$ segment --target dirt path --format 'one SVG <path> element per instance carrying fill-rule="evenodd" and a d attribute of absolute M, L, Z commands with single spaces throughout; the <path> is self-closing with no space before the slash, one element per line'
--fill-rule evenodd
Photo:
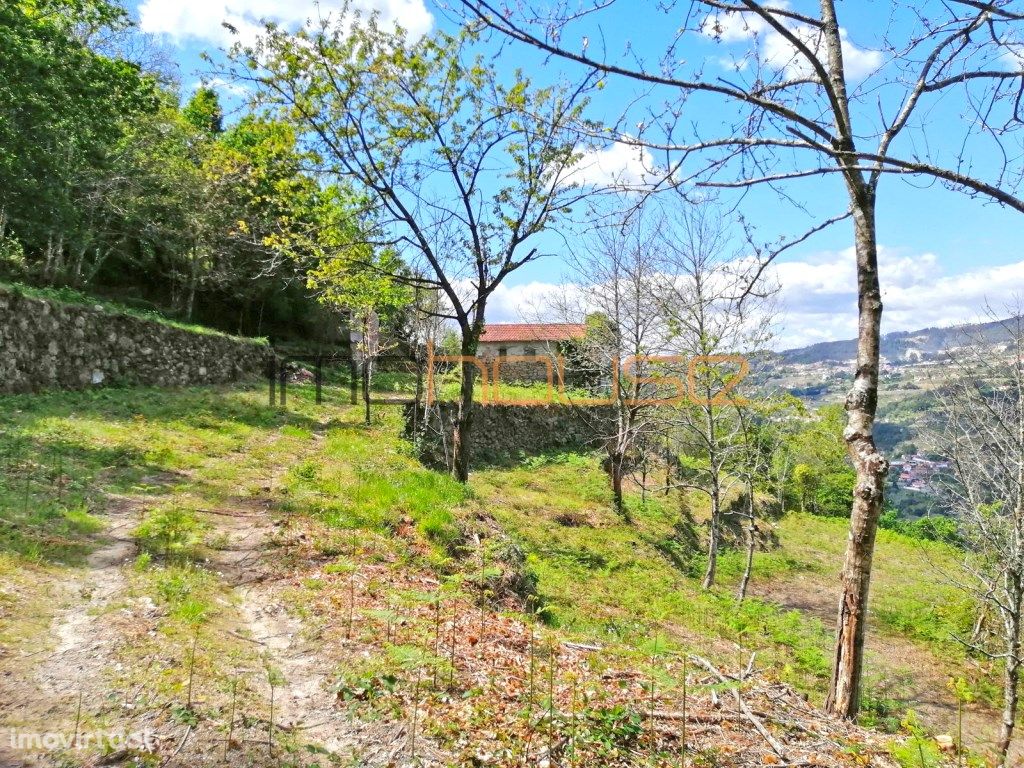
<path fill-rule="evenodd" d="M 266 560 L 270 539 L 279 533 L 283 522 L 273 518 L 273 502 L 268 499 L 233 499 L 228 507 L 216 510 L 209 518 L 213 538 L 224 543 L 210 555 L 211 567 L 229 581 L 237 601 L 240 623 L 236 632 L 259 645 L 262 664 L 280 673 L 281 684 L 274 692 L 275 723 L 300 743 L 362 766 L 395 766 L 408 741 L 405 726 L 392 723 L 367 723 L 348 717 L 337 707 L 337 697 L 330 689 L 333 671 L 298 618 L 290 610 L 279 579 L 271 578 L 274 569 Z M 269 699 L 269 683 L 264 679 L 264 694 Z"/>
<path fill-rule="evenodd" d="M 4 766 L 31 766 L 48 764 L 47 747 L 55 744 L 61 749 L 90 738 L 88 729 L 117 709 L 119 696 L 113 696 L 111 670 L 117 665 L 116 656 L 126 625 L 155 613 L 155 606 L 147 599 L 129 598 L 124 566 L 135 557 L 137 547 L 132 532 L 155 497 L 111 494 L 101 515 L 106 525 L 98 546 L 86 559 L 82 567 L 69 570 L 66 578 L 52 585 L 52 603 L 60 606 L 52 618 L 46 650 L 27 653 L 20 659 L 7 659 L 0 680 L 0 693 L 3 703 L 0 716 L 9 729 L 10 738 L 0 746 L 0 760 Z M 144 479 L 148 485 L 164 485 L 175 481 L 174 476 Z M 21 746 L 30 745 L 28 749 L 16 749 L 16 732 Z M 33 638 L 33 648 L 38 646 L 40 638 Z"/>
<path fill-rule="evenodd" d="M 123 652 L 134 636 L 156 635 L 163 612 L 149 597 L 134 596 L 128 567 L 139 551 L 133 533 L 149 508 L 175 499 L 173 484 L 186 478 L 174 476 L 144 478 L 145 485 L 161 488 L 157 495 L 108 495 L 101 514 L 106 530 L 97 535 L 98 545 L 81 566 L 56 573 L 49 588 L 53 596 L 41 610 L 54 606 L 47 639 L 27 638 L 21 656 L 0 658 L 0 724 L 8 730 L 0 735 L 0 764 L 6 768 L 79 764 L 90 753 L 71 750 L 77 725 L 80 742 L 93 732 L 126 734 L 145 731 L 162 756 L 162 766 L 223 765 L 278 765 L 266 747 L 268 727 L 262 710 L 271 697 L 266 669 L 280 672 L 281 682 L 274 692 L 274 726 L 281 739 L 341 761 L 368 767 L 400 765 L 408 738 L 403 723 L 364 723 L 347 716 L 330 687 L 335 671 L 289 606 L 284 583 L 291 575 L 276 558 L 275 537 L 288 536 L 274 494 L 287 465 L 273 473 L 259 497 L 232 497 L 202 513 L 210 545 L 201 566 L 218 577 L 230 643 L 238 647 L 224 656 L 250 659 L 247 684 L 255 690 L 256 708 L 245 714 L 250 724 L 236 730 L 237 750 L 225 755 L 220 722 L 201 722 L 193 728 L 168 718 L 168 708 L 136 713 L 132 699 L 140 693 L 118 689 L 126 667 L 147 662 Z M 307 450 L 317 451 L 330 424 L 320 424 Z M 217 659 L 222 673 L 237 661 Z M 223 694 L 207 691 L 206 707 Z M 148 686 L 144 673 L 139 688 Z M 74 763 L 64 762 L 73 753 Z"/>
<path fill-rule="evenodd" d="M 930 729 L 938 733 L 956 734 L 956 704 L 946 688 L 951 675 L 945 663 L 920 644 L 899 636 L 883 633 L 869 626 L 866 645 L 868 674 L 880 679 L 883 688 L 918 713 Z M 769 584 L 751 582 L 751 595 L 797 611 L 819 618 L 827 628 L 834 622 L 839 598 L 838 586 L 813 576 L 801 575 L 792 579 L 776 581 Z M 964 743 L 975 750 L 988 751 L 994 747 L 1000 723 L 1000 714 L 992 709 L 972 706 L 964 711 Z M 1024 736 L 1018 735 L 1011 744 L 1011 759 L 1018 765 L 1024 765 Z"/>

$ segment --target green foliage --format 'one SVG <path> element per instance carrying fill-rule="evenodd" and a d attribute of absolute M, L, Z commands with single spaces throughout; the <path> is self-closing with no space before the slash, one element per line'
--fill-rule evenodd
<path fill-rule="evenodd" d="M 83 234 L 78 198 L 88 186 L 95 170 L 104 163 L 105 150 L 120 138 L 124 118 L 154 108 L 155 92 L 152 82 L 131 63 L 97 53 L 90 45 L 91 39 L 123 29 L 127 22 L 125 11 L 115 3 L 104 0 L 17 0 L 0 5 L 0 152 L 0 210 L 23 242 L 40 243 L 50 236 L 76 238 Z"/>
<path fill-rule="evenodd" d="M 852 496 L 857 477 L 850 464 L 842 434 L 845 423 L 845 414 L 841 406 L 823 406 L 809 419 L 803 419 L 796 423 L 796 428 L 780 448 L 775 458 L 775 464 L 788 462 L 791 468 L 788 475 L 787 494 L 791 505 L 802 512 L 811 512 L 828 516 L 848 516 L 852 505 Z"/>
<path fill-rule="evenodd" d="M 856 473 L 851 469 L 844 467 L 838 471 L 827 473 L 820 477 L 813 496 L 813 510 L 818 514 L 829 516 L 837 516 L 848 517 L 852 507 L 854 486 L 856 486 Z"/>
<path fill-rule="evenodd" d="M 902 518 L 897 510 L 887 509 L 880 518 L 879 526 L 884 529 L 894 531 L 910 538 L 944 543 L 962 547 L 963 543 L 956 520 L 940 515 L 922 517 L 915 520 L 909 520 Z"/>
<path fill-rule="evenodd" d="M 638 710 L 621 705 L 610 707 L 595 707 L 582 712 L 582 720 L 576 737 L 579 743 L 596 746 L 595 754 L 598 759 L 610 760 L 630 754 L 637 746 L 644 733 L 643 718 Z"/>
<path fill-rule="evenodd" d="M 49 287 L 72 286 L 92 304 L 95 296 L 116 298 L 138 310 L 152 310 L 188 321 L 198 319 L 226 331 L 258 336 L 283 329 L 292 334 L 310 333 L 329 321 L 306 294 L 304 274 L 315 243 L 340 241 L 331 230 L 345 219 L 345 198 L 304 171 L 308 155 L 300 149 L 295 132 L 283 122 L 243 115 L 234 126 L 226 126 L 216 91 L 202 86 L 181 109 L 177 94 L 161 86 L 160 79 L 114 53 L 109 39 L 128 34 L 129 18 L 120 4 L 106 0 L 17 0 L 0 6 L 0 237 L 0 278 Z"/>
<path fill-rule="evenodd" d="M 913 713 L 908 713 L 904 704 L 898 700 L 888 697 L 873 690 L 864 690 L 861 696 L 861 709 L 857 718 L 858 723 L 867 727 L 891 733 L 896 733 L 903 729 L 906 717 L 913 717 Z"/>
<path fill-rule="evenodd" d="M 186 623 L 192 624 L 205 620 L 210 612 L 207 596 L 211 590 L 215 579 L 209 572 L 190 564 L 188 565 L 171 565 L 159 568 L 146 573 L 147 583 L 151 585 L 154 593 L 159 600 L 170 607 L 174 616 Z"/>
<path fill-rule="evenodd" d="M 223 131 L 223 112 L 216 91 L 208 87 L 200 87 L 194 94 L 182 111 L 182 116 L 186 122 L 198 131 L 211 137 Z"/>
<path fill-rule="evenodd" d="M 488 300 L 502 280 L 540 255 L 532 241 L 569 215 L 582 194 L 569 175 L 580 155 L 578 128 L 589 124 L 583 115 L 588 87 L 537 86 L 520 70 L 508 77 L 499 74 L 493 61 L 474 51 L 475 33 L 467 29 L 455 35 L 444 30 L 415 38 L 381 23 L 376 13 L 363 18 L 356 3 L 344 2 L 328 21 L 295 31 L 271 24 L 255 45 L 240 43 L 231 50 L 230 76 L 251 85 L 268 114 L 291 123 L 315 153 L 315 167 L 326 177 L 344 178 L 355 187 L 350 198 L 359 214 L 345 219 L 359 238 L 343 238 L 339 244 L 322 238 L 312 282 L 332 304 L 391 309 L 408 301 L 402 283 L 414 276 L 418 285 L 442 295 L 459 325 L 461 350 L 474 355 Z"/>
<path fill-rule="evenodd" d="M 151 511 L 136 530 L 135 534 L 146 548 L 165 557 L 188 556 L 200 542 L 204 527 L 194 511 L 176 506 Z"/>
<path fill-rule="evenodd" d="M 559 465 L 581 469 L 588 469 L 593 467 L 595 462 L 595 456 L 570 452 L 561 452 L 527 456 L 523 455 L 520 462 L 523 467 L 530 469 L 538 469 L 542 467 Z"/>
<path fill-rule="evenodd" d="M 901 768 L 939 768 L 943 763 L 942 754 L 934 740 L 928 738 L 917 717 L 914 712 L 908 712 L 901 725 L 908 735 L 906 739 L 893 743 L 890 747 L 890 754 L 900 764 Z"/>

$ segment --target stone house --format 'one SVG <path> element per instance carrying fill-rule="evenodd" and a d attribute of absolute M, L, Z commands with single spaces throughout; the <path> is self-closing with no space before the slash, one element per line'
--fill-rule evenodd
<path fill-rule="evenodd" d="M 493 371 L 493 362 L 499 358 L 510 358 L 500 365 L 500 376 L 502 381 L 546 381 L 549 367 L 544 360 L 528 361 L 517 358 L 541 357 L 551 360 L 554 380 L 557 385 L 558 375 L 557 356 L 561 354 L 567 345 L 584 337 L 587 328 L 584 324 L 566 323 L 509 323 L 507 324 L 487 324 L 479 342 L 477 356 L 487 362 L 489 371 Z"/>

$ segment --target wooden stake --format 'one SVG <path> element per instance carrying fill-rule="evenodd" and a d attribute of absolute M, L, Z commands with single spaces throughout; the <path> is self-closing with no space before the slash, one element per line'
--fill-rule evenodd
<path fill-rule="evenodd" d="M 78 746 L 78 738 L 81 716 L 83 697 L 83 692 L 80 690 L 78 701 L 72 745 L 76 749 Z"/>
<path fill-rule="evenodd" d="M 233 729 L 235 714 L 237 687 L 237 678 L 232 679 L 231 691 L 232 697 L 231 702 L 229 722 L 229 729 L 225 746 L 225 760 L 227 760 L 228 754 L 233 736 Z"/>

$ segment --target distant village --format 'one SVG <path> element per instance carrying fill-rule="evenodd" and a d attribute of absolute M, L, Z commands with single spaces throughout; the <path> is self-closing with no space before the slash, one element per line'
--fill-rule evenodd
<path fill-rule="evenodd" d="M 916 492 L 934 494 L 936 490 L 935 485 L 936 476 L 946 472 L 950 469 L 950 462 L 945 460 L 933 460 L 919 454 L 891 461 L 890 478 L 901 489 Z"/>

